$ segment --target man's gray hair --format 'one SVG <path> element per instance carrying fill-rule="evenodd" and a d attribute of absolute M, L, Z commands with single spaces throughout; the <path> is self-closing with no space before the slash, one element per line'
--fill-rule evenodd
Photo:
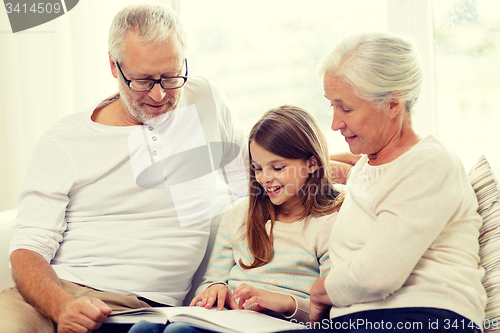
<path fill-rule="evenodd" d="M 186 37 L 181 25 L 179 17 L 173 9 L 167 6 L 159 4 L 140 4 L 128 6 L 118 12 L 114 18 L 109 31 L 108 46 L 112 60 L 119 62 L 123 60 L 123 45 L 125 37 L 129 31 L 137 31 L 140 41 L 144 42 L 159 43 L 167 41 L 170 34 L 176 34 L 184 51 L 186 47 Z"/>
<path fill-rule="evenodd" d="M 410 112 L 417 101 L 421 88 L 424 76 L 422 67 L 416 50 L 412 42 L 394 34 L 374 32 L 367 32 L 351 35 L 345 38 L 336 45 L 332 51 L 321 60 L 319 68 L 319 74 L 322 79 L 326 75 L 340 76 L 345 82 L 353 87 L 358 96 L 370 102 L 378 108 L 390 98 L 391 92 L 400 91 L 406 106 L 406 110 Z"/>

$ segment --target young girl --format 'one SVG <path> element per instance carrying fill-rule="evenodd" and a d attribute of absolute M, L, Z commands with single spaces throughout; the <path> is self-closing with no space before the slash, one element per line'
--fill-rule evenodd
<path fill-rule="evenodd" d="M 287 319 L 295 319 L 299 322 L 309 322 L 309 291 L 315 280 L 328 272 L 330 263 L 327 251 L 330 232 L 342 200 L 332 186 L 329 177 L 327 145 L 317 121 L 306 111 L 298 107 L 286 105 L 267 111 L 253 127 L 249 135 L 250 167 L 250 190 L 247 198 L 223 216 L 207 270 L 203 281 L 190 305 L 197 305 L 210 309 L 215 303 L 218 310 L 228 307 L 232 309 L 247 309 L 264 312 Z M 154 326 L 142 323 L 135 326 L 130 332 L 139 332 L 136 327 Z M 164 332 L 168 332 L 177 325 L 168 325 Z"/>

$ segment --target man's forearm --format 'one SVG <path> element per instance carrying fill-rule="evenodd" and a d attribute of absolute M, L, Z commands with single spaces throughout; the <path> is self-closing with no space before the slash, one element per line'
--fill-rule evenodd
<path fill-rule="evenodd" d="M 23 249 L 14 251 L 10 256 L 12 268 L 12 275 L 17 287 L 24 299 L 42 313 L 57 322 L 59 314 L 70 302 L 74 300 L 74 297 L 65 291 L 62 286 L 60 280 L 48 262 L 40 255 L 34 251 Z"/>
<path fill-rule="evenodd" d="M 340 153 L 330 154 L 330 160 L 344 163 L 348 164 L 352 166 L 355 165 L 362 155 L 356 155 L 349 152 L 344 152 Z"/>
<path fill-rule="evenodd" d="M 330 174 L 332 179 L 335 183 L 346 184 L 347 176 L 350 170 L 357 162 L 361 157 L 361 155 L 355 155 L 346 151 L 345 153 L 339 153 L 330 155 Z"/>

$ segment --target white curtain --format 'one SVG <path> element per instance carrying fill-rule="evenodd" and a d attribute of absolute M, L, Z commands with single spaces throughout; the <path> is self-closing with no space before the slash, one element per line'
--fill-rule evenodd
<path fill-rule="evenodd" d="M 435 54 L 434 41 L 434 21 L 431 0 L 388 0 L 387 6 L 388 24 L 388 31 L 411 38 L 415 42 L 424 69 L 425 77 L 418 103 L 416 104 L 414 113 L 412 117 L 416 129 L 421 135 L 432 134 L 437 135 L 436 98 Z"/>
<path fill-rule="evenodd" d="M 23 32 L 12 33 L 6 11 L 0 8 L 0 207 L 0 211 L 16 208 L 17 198 L 25 176 L 32 152 L 40 136 L 56 121 L 66 115 L 77 111 L 97 100 L 111 94 L 117 90 L 116 82 L 109 69 L 107 50 L 107 40 L 110 23 L 116 12 L 127 4 L 144 2 L 139 0 L 81 0 L 75 8 L 55 20 Z M 169 4 L 170 0 L 159 1 Z"/>
<path fill-rule="evenodd" d="M 0 211 L 16 207 L 18 197 L 34 147 L 40 136 L 56 121 L 66 115 L 78 111 L 92 103 L 117 91 L 116 81 L 110 73 L 107 51 L 107 37 L 111 21 L 118 10 L 131 3 L 141 3 L 143 0 L 80 0 L 76 7 L 64 15 L 52 21 L 24 32 L 12 34 L 6 12 L 0 9 Z M 430 10 L 430 0 L 387 0 L 388 30 L 414 38 L 417 42 L 427 71 L 433 74 L 432 17 Z M 433 132 L 432 122 L 433 112 L 433 76 L 428 74 L 426 80 L 425 96 L 419 103 L 417 113 L 417 128 L 423 128 L 423 132 Z M 207 0 L 163 0 L 157 1 L 171 5 L 178 11 L 182 9 L 183 19 L 191 26 L 197 24 L 197 20 L 207 21 L 206 13 L 200 15 L 200 6 Z M 246 95 L 255 88 L 255 83 L 250 82 L 238 92 L 229 95 L 236 106 L 240 102 L 237 96 Z M 290 0 L 289 9 L 305 7 L 314 8 L 311 3 L 304 0 Z M 332 24 L 318 33 L 325 38 L 331 34 L 330 29 L 337 26 L 342 31 L 342 21 L 332 20 Z M 286 85 L 276 98 L 286 100 L 290 99 Z M 209 5 L 221 9 L 225 1 L 213 0 Z M 313 47 L 311 54 L 319 53 L 316 48 L 330 46 L 311 44 L 303 47 Z M 315 63 L 304 63 L 304 70 L 313 72 Z M 334 6 L 345 10 L 346 2 L 336 0 Z M 205 63 L 193 56 L 192 68 Z M 358 0 L 361 6 L 371 3 L 372 0 Z M 231 61 L 244 62 L 239 56 Z M 243 2 L 241 9 L 252 5 Z M 247 50 L 243 48 L 240 54 L 245 55 Z M 228 59 L 219 58 L 224 64 Z M 211 67 L 215 64 L 209 62 L 206 66 Z M 218 39 L 211 35 L 207 39 Z M 350 16 L 342 18 L 351 21 Z M 335 15 L 341 15 L 339 11 L 335 11 Z M 197 36 L 189 36 L 192 41 Z M 197 57 L 203 59 L 207 54 Z M 321 56 L 327 51 L 321 50 Z M 318 99 L 322 98 L 318 91 Z M 273 106 L 266 104 L 265 108 Z M 260 9 L 266 11 L 265 6 Z"/>

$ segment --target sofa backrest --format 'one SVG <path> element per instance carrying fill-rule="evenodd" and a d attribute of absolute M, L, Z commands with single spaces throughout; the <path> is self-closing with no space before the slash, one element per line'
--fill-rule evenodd
<path fill-rule="evenodd" d="M 15 220 L 17 213 L 17 209 L 6 211 L 0 213 L 0 290 L 10 287 L 14 285 L 14 283 L 12 279 L 11 272 L 9 265 L 9 246 L 12 235 Z"/>

